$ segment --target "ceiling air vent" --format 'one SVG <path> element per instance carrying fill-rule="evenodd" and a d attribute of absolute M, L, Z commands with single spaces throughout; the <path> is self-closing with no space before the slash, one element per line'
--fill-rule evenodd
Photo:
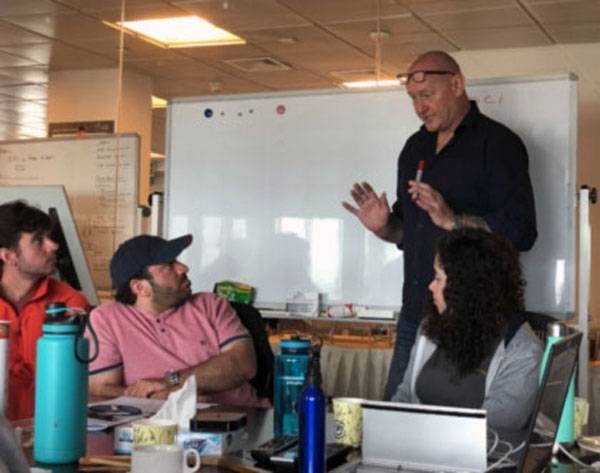
<path fill-rule="evenodd" d="M 260 57 L 256 58 L 243 58 L 226 60 L 222 61 L 235 68 L 245 72 L 265 72 L 282 71 L 291 70 L 290 66 L 275 59 L 270 57 Z"/>

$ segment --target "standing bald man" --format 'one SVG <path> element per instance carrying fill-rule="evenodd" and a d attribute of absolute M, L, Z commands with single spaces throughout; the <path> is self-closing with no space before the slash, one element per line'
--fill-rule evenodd
<path fill-rule="evenodd" d="M 522 140 L 507 127 L 481 114 L 476 103 L 468 99 L 465 89 L 465 79 L 456 61 L 445 52 L 432 51 L 419 56 L 411 65 L 407 73 L 398 76 L 405 85 L 416 113 L 423 123 L 420 129 L 407 140 L 398 160 L 396 201 L 390 209 L 385 192 L 378 195 L 367 182 L 355 183 L 351 191 L 356 207 L 344 201 L 343 206 L 357 217 L 365 227 L 383 240 L 396 244 L 404 253 L 404 282 L 400 317 L 397 327 L 396 343 L 385 392 L 386 401 L 392 397 L 402 380 L 428 295 L 427 287 L 433 278 L 433 262 L 437 240 L 448 231 L 463 227 L 479 227 L 506 237 L 521 251 L 530 250 L 537 236 L 534 198 L 528 170 L 528 155 Z M 424 166 L 420 183 L 414 180 L 421 161 Z"/>

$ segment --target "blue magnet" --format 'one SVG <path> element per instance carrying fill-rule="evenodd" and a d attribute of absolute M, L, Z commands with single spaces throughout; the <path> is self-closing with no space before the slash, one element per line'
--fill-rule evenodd
<path fill-rule="evenodd" d="M 213 115 L 213 110 L 210 108 L 206 108 L 204 111 L 204 116 L 207 118 L 211 118 Z"/>

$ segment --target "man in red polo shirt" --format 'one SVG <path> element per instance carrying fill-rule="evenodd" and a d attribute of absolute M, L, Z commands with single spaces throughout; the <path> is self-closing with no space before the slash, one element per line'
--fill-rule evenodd
<path fill-rule="evenodd" d="M 121 395 L 164 398 L 190 376 L 195 376 L 200 400 L 222 404 L 245 406 L 268 406 L 270 401 L 258 397 L 249 381 L 256 373 L 256 359 L 251 337 L 227 301 L 211 293 L 192 293 L 190 281 L 187 277 L 188 267 L 176 259 L 180 253 L 192 243 L 192 235 L 186 235 L 170 241 L 155 236 L 141 235 L 124 242 L 112 257 L 110 270 L 117 301 L 101 305 L 91 313 L 91 324 L 97 334 L 100 355 L 90 365 L 90 394 L 114 398 Z"/>
<path fill-rule="evenodd" d="M 11 420 L 34 417 L 34 391 L 37 340 L 41 336 L 46 304 L 52 302 L 63 302 L 69 307 L 85 307 L 89 305 L 84 296 L 67 284 L 49 277 L 55 270 L 58 245 L 50 237 L 52 222 L 48 215 L 22 201 L 15 201 L 0 205 L 0 320 L 10 320 L 10 333 L 9 378 L 7 418 Z"/>

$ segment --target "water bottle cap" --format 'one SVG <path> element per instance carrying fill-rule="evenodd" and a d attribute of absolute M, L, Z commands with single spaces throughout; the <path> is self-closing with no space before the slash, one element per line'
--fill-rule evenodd
<path fill-rule="evenodd" d="M 297 337 L 293 339 L 280 340 L 280 347 L 282 351 L 298 352 L 307 353 L 310 349 L 312 345 L 310 340 L 306 339 L 301 339 Z"/>
<path fill-rule="evenodd" d="M 567 335 L 568 331 L 567 326 L 562 322 L 558 322 L 549 323 L 546 327 L 546 335 L 553 337 L 562 337 Z"/>
<path fill-rule="evenodd" d="M 64 302 L 53 302 L 51 303 L 47 303 L 45 307 L 45 312 L 46 316 L 44 320 L 44 324 L 53 324 L 76 325 L 79 323 L 77 317 L 73 317 L 73 312 L 68 308 Z"/>

